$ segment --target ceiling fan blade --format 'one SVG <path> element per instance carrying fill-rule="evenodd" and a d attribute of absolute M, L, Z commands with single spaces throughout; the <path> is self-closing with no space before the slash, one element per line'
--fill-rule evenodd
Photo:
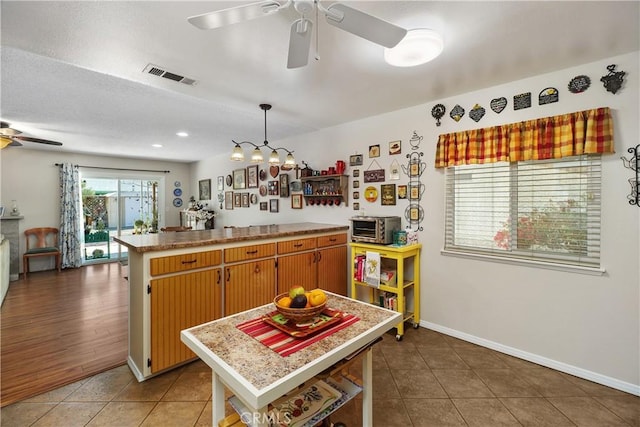
<path fill-rule="evenodd" d="M 194 16 L 187 18 L 188 22 L 200 29 L 212 29 L 245 21 L 261 17 L 278 11 L 282 6 L 281 1 L 269 0 L 263 0 L 263 1 L 216 11 Z"/>
<path fill-rule="evenodd" d="M 328 7 L 326 15 L 328 23 L 341 29 L 370 41 L 388 48 L 394 47 L 405 37 L 407 30 L 373 16 L 339 3 L 335 3 Z"/>
<path fill-rule="evenodd" d="M 0 136 L 8 136 L 8 137 L 21 134 L 22 132 L 19 131 L 15 129 L 12 129 L 7 122 L 1 121 L 0 124 Z"/>
<path fill-rule="evenodd" d="M 2 149 L 8 146 L 21 146 L 22 144 L 10 137 L 0 135 L 0 149 Z"/>
<path fill-rule="evenodd" d="M 306 66 L 308 62 L 311 41 L 313 22 L 303 18 L 294 21 L 291 27 L 290 35 L 288 59 L 287 68 L 290 69 Z"/>
<path fill-rule="evenodd" d="M 11 138 L 16 142 L 17 142 L 16 140 L 31 142 L 44 144 L 58 146 L 62 146 L 63 144 L 59 142 L 55 141 L 47 140 L 38 138 L 22 136 L 15 136 Z M 17 144 L 21 145 L 23 145 L 19 143 Z"/>

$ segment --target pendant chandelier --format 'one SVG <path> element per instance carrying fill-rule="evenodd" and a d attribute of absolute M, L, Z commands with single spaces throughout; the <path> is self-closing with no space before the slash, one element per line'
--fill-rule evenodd
<path fill-rule="evenodd" d="M 271 165 L 280 165 L 281 163 L 278 151 L 281 150 L 287 152 L 284 165 L 293 167 L 296 163 L 292 151 L 282 147 L 274 148 L 269 145 L 267 138 L 267 111 L 273 107 L 269 104 L 260 104 L 259 106 L 264 112 L 264 141 L 262 147 L 265 147 L 271 151 L 268 162 Z M 241 144 L 248 144 L 254 147 L 251 154 L 251 163 L 260 163 L 264 162 L 264 157 L 260 146 L 249 141 L 235 142 L 237 141 L 231 140 L 235 145 L 232 151 L 231 160 L 236 161 L 245 161 L 245 156 Z"/>

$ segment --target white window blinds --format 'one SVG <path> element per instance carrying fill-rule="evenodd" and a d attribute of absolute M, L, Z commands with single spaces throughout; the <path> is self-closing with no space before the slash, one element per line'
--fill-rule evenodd
<path fill-rule="evenodd" d="M 445 250 L 572 265 L 591 267 L 600 267 L 600 252 L 601 154 L 528 162 L 507 162 L 449 167 L 446 172 L 446 187 Z"/>

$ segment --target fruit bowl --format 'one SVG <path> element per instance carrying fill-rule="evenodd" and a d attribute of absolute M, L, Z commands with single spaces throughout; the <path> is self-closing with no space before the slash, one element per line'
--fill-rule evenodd
<path fill-rule="evenodd" d="M 282 294 L 278 295 L 274 298 L 274 304 L 278 312 L 280 313 L 286 318 L 292 321 L 297 324 L 305 323 L 311 320 L 320 314 L 326 307 L 326 301 L 320 305 L 312 307 L 306 308 L 288 308 L 280 306 L 278 302 L 281 298 L 289 296 L 287 292 Z"/>

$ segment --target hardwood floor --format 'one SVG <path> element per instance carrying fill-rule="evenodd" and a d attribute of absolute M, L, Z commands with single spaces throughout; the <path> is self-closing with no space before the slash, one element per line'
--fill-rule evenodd
<path fill-rule="evenodd" d="M 127 324 L 128 308 L 128 298 L 127 267 L 116 262 L 88 266 L 76 269 L 30 273 L 28 278 L 12 282 L 0 312 L 1 332 L 0 346 L 1 384 L 0 407 L 22 400 L 126 363 L 128 340 Z"/>

